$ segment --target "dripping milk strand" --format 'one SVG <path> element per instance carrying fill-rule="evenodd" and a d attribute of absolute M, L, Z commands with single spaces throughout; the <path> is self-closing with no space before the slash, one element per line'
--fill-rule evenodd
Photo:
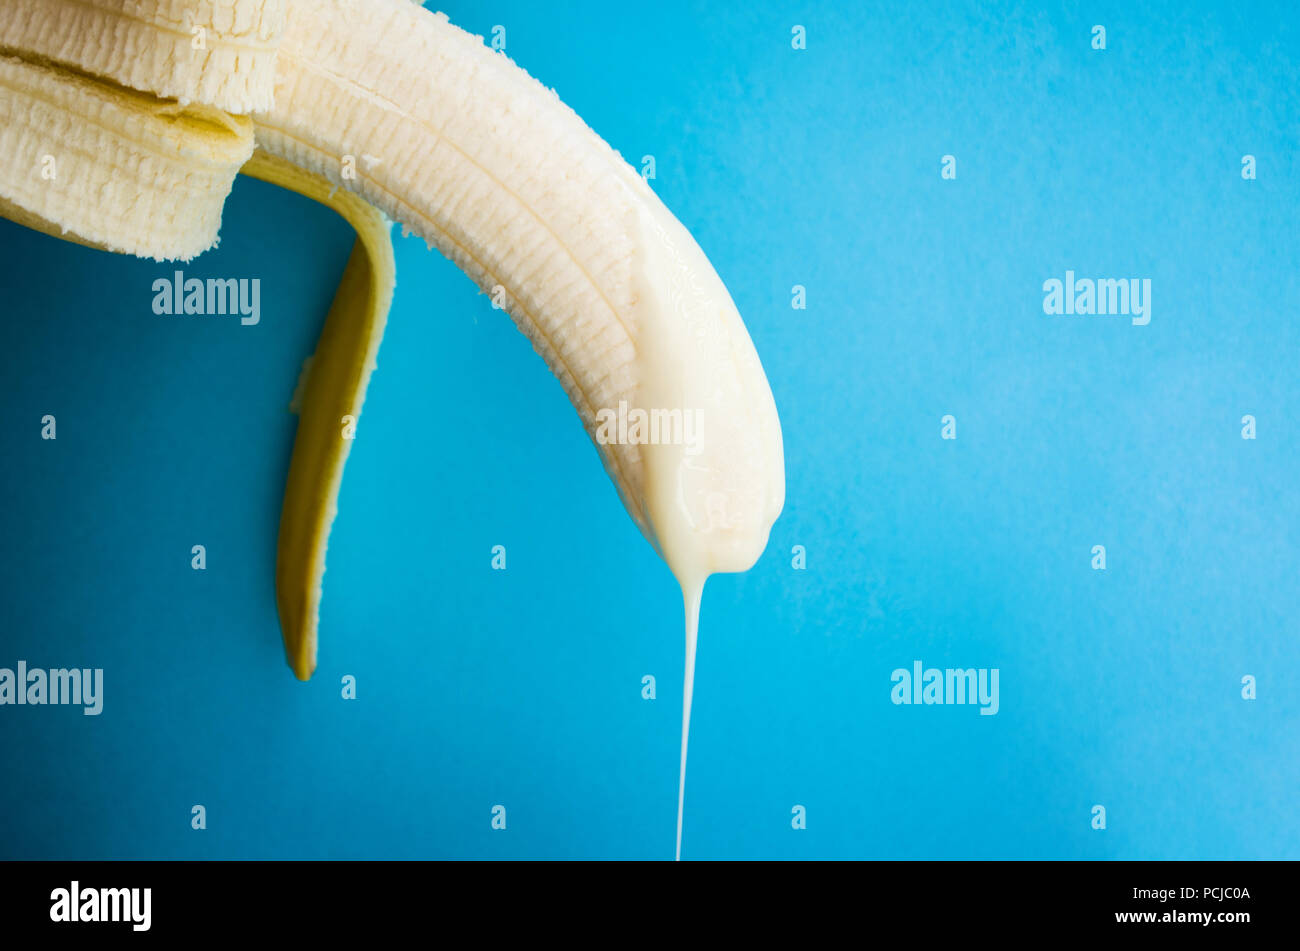
<path fill-rule="evenodd" d="M 703 586 L 703 581 L 684 586 L 682 590 L 685 614 L 685 652 L 682 725 L 680 752 L 679 793 L 678 801 L 675 860 L 680 860 L 687 756 L 697 641 L 699 611 Z"/>

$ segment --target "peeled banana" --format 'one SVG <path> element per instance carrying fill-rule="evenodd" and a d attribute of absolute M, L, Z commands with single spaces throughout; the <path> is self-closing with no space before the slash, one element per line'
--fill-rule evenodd
<path fill-rule="evenodd" d="M 678 825 L 678 849 L 699 595 L 710 573 L 747 570 L 761 553 L 785 499 L 782 441 L 774 400 L 748 333 L 726 289 L 698 245 L 635 171 L 551 91 L 483 42 L 409 0 L 5 0 L 0 5 L 0 142 L 12 160 L 0 166 L 0 213 L 32 227 L 107 249 L 162 259 L 188 259 L 216 242 L 222 205 L 238 170 L 311 195 L 337 209 L 359 235 L 308 375 L 281 523 L 276 584 L 289 666 L 304 680 L 315 668 L 317 619 L 326 544 L 348 447 L 339 420 L 359 414 L 395 283 L 387 219 L 397 219 L 441 251 L 505 308 L 558 378 L 582 420 L 630 516 L 673 571 L 683 590 L 688 627 Z M 668 435 L 609 422 L 627 409 L 668 426 Z M 693 427 L 673 427 L 687 413 Z"/>

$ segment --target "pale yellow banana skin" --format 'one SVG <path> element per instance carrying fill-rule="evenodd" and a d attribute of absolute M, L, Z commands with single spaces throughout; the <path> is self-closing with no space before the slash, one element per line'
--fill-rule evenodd
<path fill-rule="evenodd" d="M 298 192 L 334 210 L 352 225 L 358 235 L 309 366 L 302 394 L 299 424 L 284 495 L 278 539 L 276 579 L 277 601 L 287 661 L 299 680 L 308 680 L 316 667 L 318 617 L 329 532 L 337 511 L 337 501 L 353 432 L 360 417 L 368 380 L 373 372 L 395 286 L 395 265 L 388 218 L 364 200 L 286 161 L 258 151 L 240 173 Z"/>

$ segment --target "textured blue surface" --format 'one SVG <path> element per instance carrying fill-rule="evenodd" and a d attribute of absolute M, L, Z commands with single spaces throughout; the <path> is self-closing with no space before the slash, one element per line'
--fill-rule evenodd
<path fill-rule="evenodd" d="M 1300 18 L 1293 4 L 1131 4 L 885 6 L 763 3 L 547 6 L 448 2 L 453 21 L 480 35 L 505 25 L 508 51 L 628 157 L 656 156 L 656 190 L 698 238 L 732 292 L 766 366 L 784 425 L 789 496 L 766 553 L 751 573 L 712 579 L 703 606 L 683 857 L 1300 858 L 1300 426 L 1300 229 Z M 0 857 L 672 857 L 683 641 L 674 581 L 624 513 L 562 391 L 504 315 L 423 241 L 399 238 L 397 299 L 344 483 L 325 582 L 319 671 L 305 686 L 284 665 L 273 598 L 275 530 L 296 419 L 285 409 L 352 242 L 345 224 L 302 198 L 241 178 L 227 206 L 220 248 L 187 266 L 186 275 L 262 278 L 261 324 L 154 316 L 151 282 L 173 268 L 87 250 L 0 222 L 1 665 L 104 667 L 104 714 L 57 707 L 0 707 Z M 1044 316 L 1041 282 L 1065 273 L 1152 279 L 1152 322 Z M 1000 669 L 1000 710 L 892 705 L 890 673 L 914 662 Z M 489 570 L 494 544 L 508 546 L 508 570 Z M 190 570 L 193 544 L 207 546 L 207 571 Z M 40 439 L 42 415 L 57 416 L 57 441 Z M 807 26 L 807 50 L 791 50 L 791 25 Z M 207 807 L 207 830 L 190 829 L 191 805 Z M 508 807 L 508 829 L 489 828 L 494 804 Z M 658 677 L 658 699 L 641 699 L 642 675 Z M 1095 23 L 1107 26 L 1107 50 L 1089 48 Z M 792 285 L 807 286 L 807 310 L 791 309 Z M 344 674 L 357 677 L 358 699 L 339 698 Z M 942 155 L 957 157 L 957 179 L 940 179 Z M 1240 438 L 1244 414 L 1258 418 L 1258 439 Z M 939 438 L 944 414 L 957 418 L 957 440 Z M 791 569 L 791 546 L 806 546 L 807 570 Z M 1242 180 L 1242 155 L 1256 156 L 1258 179 Z M 1107 807 L 1107 829 L 1090 828 L 1093 804 Z M 807 830 L 791 829 L 793 805 L 807 807 Z M 1258 678 L 1258 700 L 1241 698 L 1244 675 Z M 1090 567 L 1095 544 L 1107 546 L 1107 570 Z"/>

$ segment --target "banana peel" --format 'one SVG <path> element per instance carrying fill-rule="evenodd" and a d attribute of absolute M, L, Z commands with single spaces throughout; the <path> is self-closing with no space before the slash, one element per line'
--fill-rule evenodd
<path fill-rule="evenodd" d="M 308 681 L 316 667 L 318 618 L 329 533 L 335 517 L 342 476 L 382 337 L 395 287 L 395 263 L 388 218 L 366 201 L 287 161 L 258 150 L 240 173 L 300 193 L 337 212 L 355 229 L 357 237 L 302 384 L 298 427 L 285 490 L 278 536 L 276 578 L 277 603 L 287 662 L 298 680 Z"/>

